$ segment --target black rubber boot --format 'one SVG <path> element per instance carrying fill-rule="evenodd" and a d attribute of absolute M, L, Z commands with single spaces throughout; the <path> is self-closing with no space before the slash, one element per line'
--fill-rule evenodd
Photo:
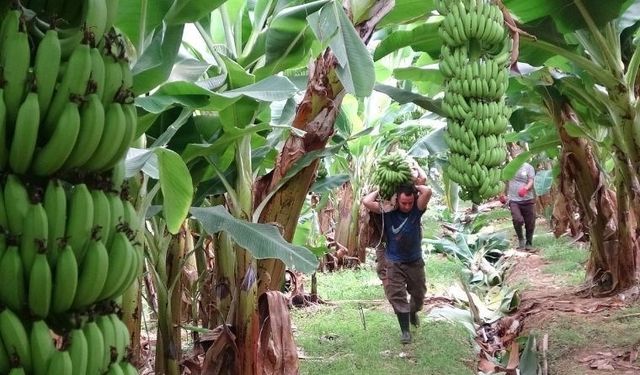
<path fill-rule="evenodd" d="M 401 333 L 401 338 L 400 340 L 402 344 L 409 344 L 411 341 L 411 336 L 409 328 L 410 320 L 410 313 L 396 313 L 401 330 L 402 334 Z"/>
<path fill-rule="evenodd" d="M 418 327 L 420 326 L 419 313 L 415 311 L 410 313 L 410 322 L 414 327 Z"/>

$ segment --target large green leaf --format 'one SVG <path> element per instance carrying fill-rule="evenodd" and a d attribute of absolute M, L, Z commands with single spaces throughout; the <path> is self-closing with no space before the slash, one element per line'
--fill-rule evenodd
<path fill-rule="evenodd" d="M 417 21 L 422 21 L 434 8 L 433 0 L 395 0 L 395 6 L 381 21 L 378 26 L 380 28 L 401 24 L 411 23 Z"/>
<path fill-rule="evenodd" d="M 290 244 L 282 236 L 279 230 L 273 225 L 258 223 L 252 223 L 235 218 L 222 206 L 217 206 L 208 208 L 192 207 L 191 214 L 201 223 L 203 228 L 210 234 L 214 234 L 224 230 L 237 244 L 248 251 L 257 259 L 265 259 L 274 258 L 283 261 L 288 267 L 293 268 L 305 273 L 311 273 L 316 270 L 318 263 L 316 257 L 307 248 Z"/>
<path fill-rule="evenodd" d="M 198 83 L 182 81 L 166 83 L 154 95 L 136 98 L 136 104 L 151 113 L 159 113 L 177 104 L 192 108 L 213 111 L 220 111 L 234 104 L 243 96 L 262 101 L 276 101 L 285 100 L 293 96 L 299 90 L 288 78 L 281 76 L 272 76 L 256 83 L 233 90 L 218 92 L 213 92 L 203 87 Z"/>
<path fill-rule="evenodd" d="M 442 117 L 446 117 L 446 113 L 442 109 L 438 102 L 430 98 L 413 92 L 382 84 L 376 84 L 374 88 L 377 91 L 385 94 L 400 104 L 413 103 L 429 111 L 439 115 Z"/>
<path fill-rule="evenodd" d="M 210 13 L 228 0 L 210 0 L 206 1 L 200 0 L 175 0 L 165 17 L 165 22 L 170 25 L 176 25 L 198 21 L 199 20 Z"/>
<path fill-rule="evenodd" d="M 524 151 L 519 155 L 512 160 L 503 168 L 502 175 L 502 180 L 505 181 L 511 180 L 516 174 L 518 170 L 531 156 L 531 151 Z"/>
<path fill-rule="evenodd" d="M 537 196 L 546 195 L 550 190 L 553 183 L 554 178 L 552 168 L 547 170 L 543 170 L 536 173 L 534 180 L 534 188 Z"/>
<path fill-rule="evenodd" d="M 432 49 L 440 49 L 442 42 L 437 32 L 440 23 L 422 23 L 410 30 L 401 30 L 395 31 L 382 40 L 375 50 L 374 55 L 374 60 L 377 60 L 404 47 L 411 46 L 416 50 L 424 51 L 426 52 Z M 426 46 L 431 46 L 431 48 L 425 47 Z"/>
<path fill-rule="evenodd" d="M 586 28 L 587 25 L 578 8 L 573 0 L 505 0 L 504 3 L 511 13 L 516 15 L 522 23 L 526 23 L 548 16 L 552 16 L 560 31 L 564 33 Z M 601 26 L 612 20 L 617 18 L 625 6 L 626 0 L 611 0 L 607 1 L 597 0 L 582 0 L 581 2 L 597 26 Z"/>
<path fill-rule="evenodd" d="M 163 148 L 154 149 L 158 159 L 159 174 L 161 189 L 164 199 L 164 203 L 163 210 L 168 230 L 173 234 L 177 234 L 188 213 L 193 196 L 193 187 L 191 177 L 188 169 L 181 157 L 173 151 Z"/>
<path fill-rule="evenodd" d="M 186 162 L 189 162 L 198 157 L 205 157 L 211 155 L 222 154 L 231 145 L 248 135 L 262 131 L 268 130 L 270 128 L 269 124 L 261 124 L 242 128 L 239 127 L 226 129 L 224 133 L 211 144 L 191 144 L 186 147 L 182 155 Z"/>
<path fill-rule="evenodd" d="M 171 6 L 173 0 L 156 0 L 152 2 L 140 0 L 128 0 L 124 1 L 120 1 L 118 5 L 118 15 L 116 25 L 131 41 L 134 46 L 138 47 L 140 44 L 140 39 L 144 39 L 150 31 L 155 29 L 160 26 L 166 13 Z M 146 27 L 143 31 L 143 35 L 140 35 L 140 29 L 142 23 Z M 146 4 L 146 9 L 143 9 L 143 4 Z M 140 54 L 141 50 L 136 52 Z"/>
<path fill-rule="evenodd" d="M 350 176 L 347 174 L 341 174 L 333 176 L 329 176 L 316 180 L 309 190 L 314 192 L 319 193 L 330 191 L 342 185 L 350 180 Z"/>
<path fill-rule="evenodd" d="M 285 7 L 281 6 L 287 2 L 283 2 L 276 7 L 274 17 L 269 23 L 264 40 L 265 65 L 255 71 L 257 77 L 269 76 L 293 67 L 306 65 L 306 59 L 314 39 L 306 19 L 311 14 L 315 13 L 326 4 L 329 0 L 318 0 L 309 3 Z M 256 50 L 248 54 L 252 56 L 259 54 Z M 256 49 L 260 46 L 257 42 Z"/>
<path fill-rule="evenodd" d="M 406 80 L 414 82 L 424 81 L 434 85 L 439 85 L 441 89 L 444 82 L 444 77 L 437 66 L 433 66 L 429 67 L 414 67 L 400 68 L 394 69 L 393 73 L 394 77 L 398 80 Z"/>
<path fill-rule="evenodd" d="M 447 126 L 443 126 L 440 122 L 440 127 L 421 138 L 412 146 L 408 152 L 412 157 L 426 157 L 432 155 L 443 153 L 449 149 L 444 138 L 444 132 Z"/>
<path fill-rule="evenodd" d="M 134 78 L 134 85 L 133 90 L 136 96 L 146 93 L 155 88 L 165 81 L 170 76 L 182 40 L 184 24 L 165 28 L 159 27 L 155 29 L 155 33 L 151 42 L 137 61 L 133 68 Z"/>
<path fill-rule="evenodd" d="M 358 97 L 364 97 L 369 96 L 375 83 L 375 68 L 370 54 L 345 12 L 340 2 L 332 1 L 326 5 L 317 13 L 308 16 L 309 23 L 317 38 L 324 44 L 328 44 L 335 55 L 338 62 L 337 74 L 346 91 Z"/>

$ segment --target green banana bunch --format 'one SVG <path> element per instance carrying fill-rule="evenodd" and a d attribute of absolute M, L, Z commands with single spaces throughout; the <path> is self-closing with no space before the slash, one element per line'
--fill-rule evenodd
<path fill-rule="evenodd" d="M 508 66 L 511 49 L 511 41 L 504 27 L 504 17 L 499 7 L 487 0 L 457 0 L 447 1 L 437 0 L 436 8 L 444 17 L 439 28 L 439 34 L 444 41 L 441 51 L 440 69 L 445 77 L 445 94 L 442 107 L 448 118 L 444 139 L 449 148 L 449 163 L 445 170 L 446 176 L 461 186 L 460 198 L 472 200 L 476 204 L 498 193 L 504 186 L 501 177 L 500 167 L 504 162 L 506 154 L 503 134 L 507 127 L 510 111 L 504 100 L 504 95 L 508 86 L 509 76 Z"/>
<path fill-rule="evenodd" d="M 410 165 L 404 157 L 398 153 L 384 155 L 378 162 L 376 168 L 373 173 L 373 183 L 378 186 L 380 196 L 384 199 L 390 199 L 399 185 L 410 183 L 412 178 L 412 174 Z"/>

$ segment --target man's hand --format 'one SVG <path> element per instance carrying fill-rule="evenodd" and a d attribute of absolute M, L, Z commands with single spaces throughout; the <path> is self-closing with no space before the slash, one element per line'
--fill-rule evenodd
<path fill-rule="evenodd" d="M 529 190 L 525 187 L 527 186 L 522 186 L 518 191 L 518 195 L 521 197 L 525 197 L 527 195 L 528 191 Z"/>
<path fill-rule="evenodd" d="M 503 204 L 506 204 L 507 203 L 507 199 L 505 195 L 503 194 L 502 193 L 499 197 L 499 201 Z"/>

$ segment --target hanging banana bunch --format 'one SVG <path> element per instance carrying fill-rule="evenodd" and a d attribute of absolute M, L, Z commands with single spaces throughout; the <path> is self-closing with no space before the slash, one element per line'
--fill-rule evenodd
<path fill-rule="evenodd" d="M 113 27 L 118 0 L 11 1 L 7 11 L 0 10 L 0 143 L 0 239 L 0 374 L 136 374 L 137 370 L 128 360 L 129 332 L 118 316 L 120 297 L 142 272 L 144 260 L 141 246 L 134 241 L 141 222 L 126 193 L 124 157 L 136 133 L 137 116 L 132 93 L 133 79 L 129 64 L 126 40 Z M 54 346 L 54 333 L 61 345 Z"/>
<path fill-rule="evenodd" d="M 501 178 L 501 169 L 506 157 L 506 145 L 503 135 L 507 128 L 511 111 L 505 101 L 505 93 L 508 86 L 511 49 L 511 39 L 504 26 L 503 14 L 499 7 L 488 0 L 436 0 L 436 8 L 444 18 L 438 31 L 443 41 L 439 66 L 446 80 L 442 106 L 447 115 L 447 129 L 445 139 L 449 147 L 447 176 L 461 186 L 460 197 L 478 204 L 484 199 L 495 196 L 505 188 Z"/>

